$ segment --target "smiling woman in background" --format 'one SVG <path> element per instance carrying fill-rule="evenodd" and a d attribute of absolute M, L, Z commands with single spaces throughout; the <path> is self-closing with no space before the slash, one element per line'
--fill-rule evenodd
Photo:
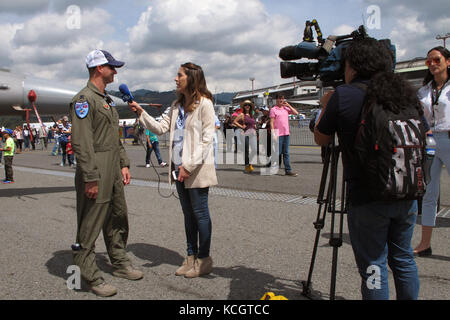
<path fill-rule="evenodd" d="M 170 131 L 169 166 L 169 182 L 175 182 L 184 216 L 185 229 L 187 241 L 187 255 L 181 267 L 177 269 L 176 275 L 192 278 L 207 274 L 212 271 L 213 262 L 210 256 L 210 248 L 212 227 L 208 204 L 209 187 L 217 184 L 217 178 L 214 164 L 213 143 L 215 132 L 215 114 L 212 101 L 212 95 L 207 88 L 203 71 L 201 67 L 192 63 L 184 63 L 179 69 L 175 80 L 176 84 L 177 98 L 172 105 L 168 114 L 159 122 L 152 117 L 136 102 L 129 103 L 129 107 L 139 115 L 139 121 L 148 129 L 158 135 Z"/>
<path fill-rule="evenodd" d="M 427 55 L 426 65 L 428 66 L 428 71 L 424 81 L 424 86 L 419 90 L 418 95 L 424 110 L 424 114 L 430 126 L 436 141 L 436 151 L 431 168 L 431 180 L 427 187 L 426 192 L 423 198 L 422 213 L 422 236 L 421 241 L 418 246 L 414 249 L 414 253 L 420 256 L 429 256 L 432 254 L 431 243 L 432 231 L 435 224 L 437 212 L 437 203 L 439 195 L 441 173 L 444 163 L 450 175 L 450 86 L 449 81 L 450 51 L 442 46 L 438 46 L 430 50 Z"/>

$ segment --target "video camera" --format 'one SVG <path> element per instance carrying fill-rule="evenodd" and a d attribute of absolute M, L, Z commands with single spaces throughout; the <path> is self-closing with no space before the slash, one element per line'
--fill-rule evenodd
<path fill-rule="evenodd" d="M 279 57 L 284 61 L 280 63 L 280 72 L 282 78 L 296 77 L 301 80 L 308 81 L 313 81 L 320 78 L 324 87 L 329 86 L 335 86 L 344 80 L 344 58 L 345 50 L 353 41 L 368 38 L 366 31 L 363 25 L 348 35 L 336 36 L 331 35 L 324 41 L 318 23 L 315 19 L 306 23 L 303 40 L 300 44 L 283 47 L 279 52 Z M 393 54 L 394 67 L 395 65 L 395 46 L 392 45 L 389 39 L 378 40 L 384 43 L 391 51 Z M 314 63 L 308 62 L 304 63 L 286 62 L 287 61 L 301 59 L 301 58 L 316 59 L 319 61 Z M 313 26 L 316 30 L 318 43 L 316 44 L 312 31 Z"/>

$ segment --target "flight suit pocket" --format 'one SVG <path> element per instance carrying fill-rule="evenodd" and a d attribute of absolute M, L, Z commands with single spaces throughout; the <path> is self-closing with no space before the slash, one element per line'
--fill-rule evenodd
<path fill-rule="evenodd" d="M 110 152 L 96 152 L 95 155 L 96 166 L 97 166 L 100 177 L 98 184 L 99 189 L 97 198 L 96 203 L 104 203 L 110 201 L 112 196 L 114 181 L 114 174 L 113 167 L 111 163 L 111 157 Z"/>

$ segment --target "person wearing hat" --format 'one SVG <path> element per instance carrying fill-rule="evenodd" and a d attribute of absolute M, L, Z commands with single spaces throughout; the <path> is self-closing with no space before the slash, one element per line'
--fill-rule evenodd
<path fill-rule="evenodd" d="M 2 132 L 3 137 L 5 141 L 5 147 L 1 148 L 0 149 L 3 153 L 4 160 L 5 166 L 4 164 L 5 170 L 5 178 L 2 182 L 2 183 L 7 184 L 14 183 L 13 174 L 13 170 L 12 165 L 15 148 L 15 144 L 13 138 L 12 139 L 13 131 L 10 129 L 4 129 Z"/>
<path fill-rule="evenodd" d="M 133 268 L 126 252 L 126 247 L 129 229 L 127 207 L 124 191 L 124 186 L 130 184 L 129 160 L 121 143 L 119 133 L 119 116 L 114 107 L 114 103 L 105 90 L 106 86 L 114 81 L 114 76 L 117 72 L 116 68 L 122 67 L 125 63 L 115 60 L 109 52 L 102 50 L 94 50 L 87 55 L 86 63 L 89 73 L 89 80 L 86 87 L 81 90 L 73 99 L 70 105 L 70 113 L 72 124 L 72 147 L 76 156 L 75 186 L 77 195 L 77 229 L 76 244 L 72 246 L 74 263 L 80 268 L 82 278 L 90 285 L 92 291 L 99 296 L 111 296 L 117 293 L 117 289 L 110 284 L 106 284 L 97 265 L 94 249 L 99 234 L 103 229 L 103 236 L 111 263 L 114 269 L 111 275 L 137 281 L 143 277 L 143 273 Z"/>
<path fill-rule="evenodd" d="M 233 124 L 237 127 L 243 130 L 244 141 L 245 149 L 245 173 L 250 173 L 254 171 L 252 164 L 256 163 L 257 144 L 256 125 L 256 121 L 254 117 L 254 106 L 253 102 L 249 100 L 246 100 L 241 103 L 242 114 L 241 112 L 235 119 Z"/>

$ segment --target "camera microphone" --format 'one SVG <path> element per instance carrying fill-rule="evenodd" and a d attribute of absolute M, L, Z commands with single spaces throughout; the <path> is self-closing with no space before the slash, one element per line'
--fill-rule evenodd
<path fill-rule="evenodd" d="M 132 102 L 134 98 L 129 89 L 127 85 L 126 84 L 122 84 L 119 86 L 119 90 L 122 95 L 122 100 L 125 102 Z"/>

